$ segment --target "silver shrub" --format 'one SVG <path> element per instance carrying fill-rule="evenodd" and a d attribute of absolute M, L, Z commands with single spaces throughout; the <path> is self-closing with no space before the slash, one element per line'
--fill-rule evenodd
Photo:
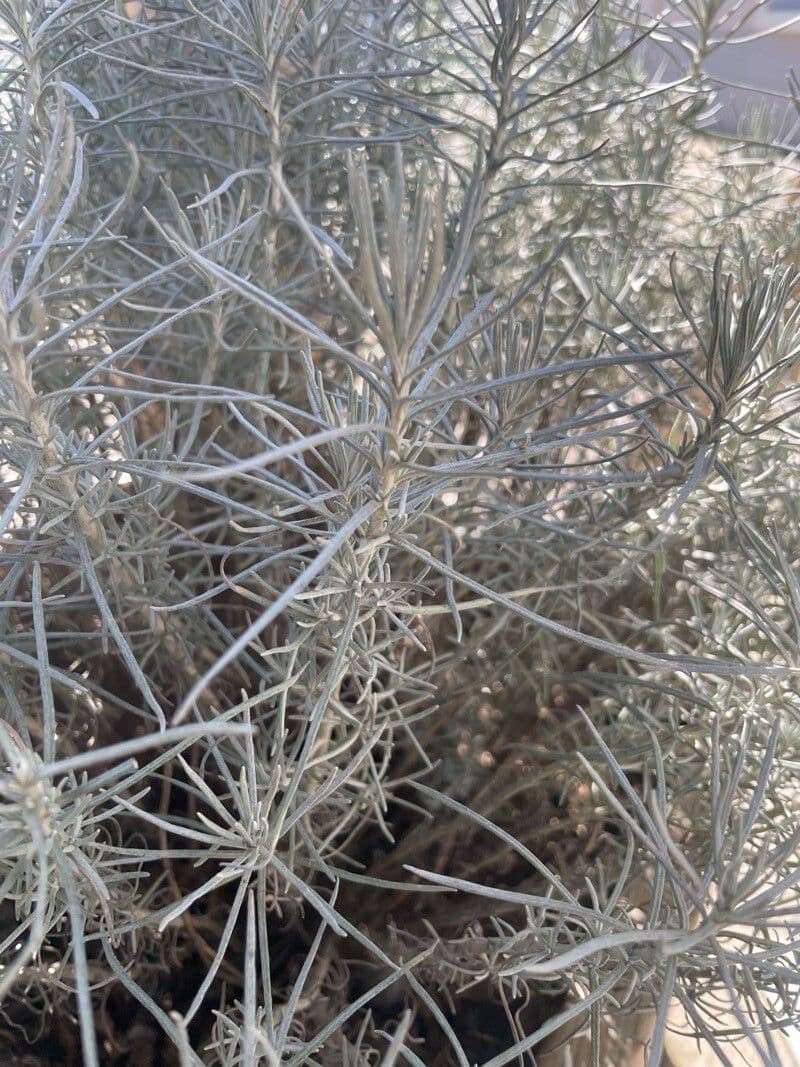
<path fill-rule="evenodd" d="M 292 0 L 2 0 L 3 106 L 0 256 L 2 547 L 0 613 L 0 985 L 3 1051 L 95 1065 L 163 1054 L 163 1063 L 237 1065 L 532 1063 L 586 1037 L 589 1063 L 619 1067 L 633 1042 L 620 1019 L 643 1019 L 644 1064 L 659 1065 L 676 1015 L 727 1065 L 743 1040 L 757 1063 L 781 1063 L 780 1034 L 797 1017 L 798 519 L 798 230 L 793 157 L 770 147 L 762 120 L 738 143 L 705 130 L 715 102 L 699 62 L 730 21 L 715 2 L 690 6 L 697 44 L 679 81 L 655 83 L 642 49 L 655 28 L 633 3 L 466 0 L 460 3 Z"/>

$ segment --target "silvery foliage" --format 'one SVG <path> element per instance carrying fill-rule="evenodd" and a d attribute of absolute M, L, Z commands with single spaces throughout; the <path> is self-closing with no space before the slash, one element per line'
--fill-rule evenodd
<path fill-rule="evenodd" d="M 655 26 L 628 2 L 293 0 L 2 0 L 3 108 L 0 316 L 2 453 L 0 947 L 4 1020 L 20 1047 L 47 1031 L 53 1014 L 75 1019 L 86 1067 L 107 1061 L 114 1011 L 147 1017 L 183 1064 L 510 1064 L 587 1031 L 593 1064 L 623 1062 L 608 1020 L 636 1010 L 650 1020 L 645 1062 L 657 1067 L 676 1005 L 726 1064 L 732 1036 L 751 1042 L 758 1063 L 778 1063 L 775 1034 L 797 1015 L 798 525 L 798 236 L 791 156 L 770 151 L 762 117 L 749 144 L 699 135 L 715 104 L 699 60 L 736 26 L 715 2 L 688 5 L 681 31 Z M 508 1041 L 482 1054 L 471 1047 L 463 996 L 475 988 L 507 1008 Z M 684 44 L 686 74 L 654 81 L 643 50 L 676 34 Z M 495 715 L 483 765 L 506 761 L 486 787 L 457 743 Z M 573 798 L 560 828 L 540 824 L 537 797 L 556 788 Z M 192 957 L 188 994 L 170 1002 L 171 982 Z M 463 863 L 444 839 L 454 828 L 475 849 Z M 534 1026 L 514 1004 L 550 1005 Z"/>

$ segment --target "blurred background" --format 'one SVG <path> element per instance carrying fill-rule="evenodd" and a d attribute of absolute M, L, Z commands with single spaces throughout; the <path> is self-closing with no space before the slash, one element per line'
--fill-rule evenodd
<path fill-rule="evenodd" d="M 800 0 L 723 0 L 711 6 L 720 11 L 708 33 L 710 54 L 698 64 L 718 96 L 707 121 L 721 132 L 735 135 L 745 124 L 751 132 L 754 125 L 772 138 L 791 146 L 800 145 L 800 127 L 792 97 L 800 94 L 792 72 L 800 70 Z M 642 12 L 662 22 L 646 46 L 647 61 L 656 80 L 677 81 L 688 67 L 697 62 L 696 51 L 702 29 L 686 0 L 642 0 Z"/>

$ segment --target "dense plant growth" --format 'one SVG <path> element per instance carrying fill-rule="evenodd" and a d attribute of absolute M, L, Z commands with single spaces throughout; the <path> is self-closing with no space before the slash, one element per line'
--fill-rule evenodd
<path fill-rule="evenodd" d="M 798 409 L 800 243 L 792 157 L 698 133 L 715 106 L 698 61 L 735 23 L 715 1 L 686 7 L 686 76 L 659 82 L 644 54 L 668 36 L 624 0 L 410 0 L 121 0 L 2 0 L 3 118 L 0 189 L 0 528 L 0 981 L 3 1063 L 451 1066 L 586 1062 L 622 1067 L 638 1042 L 646 1067 L 660 1065 L 676 1030 L 699 1035 L 722 1063 L 782 1063 L 781 1032 L 796 1018 L 800 623 Z"/>

